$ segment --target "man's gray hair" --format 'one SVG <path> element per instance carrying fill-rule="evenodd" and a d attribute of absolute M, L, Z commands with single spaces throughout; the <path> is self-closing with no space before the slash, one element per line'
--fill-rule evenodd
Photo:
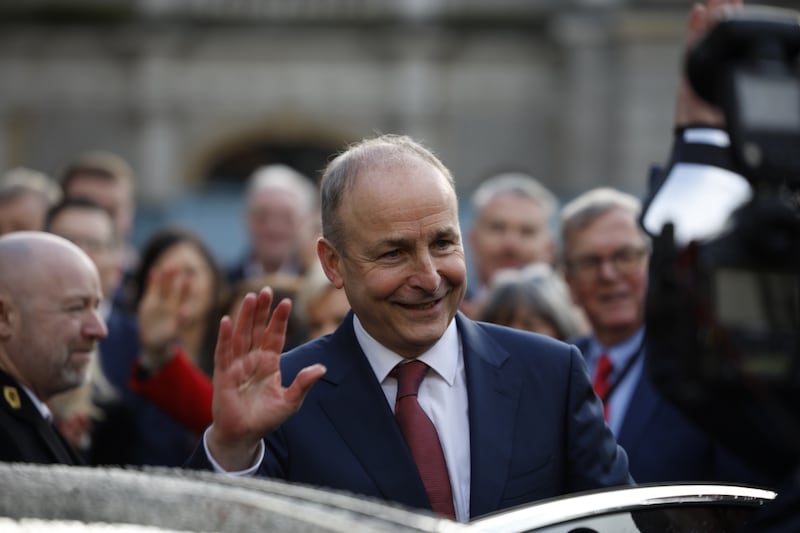
<path fill-rule="evenodd" d="M 531 199 L 542 207 L 548 221 L 552 218 L 558 208 L 558 200 L 552 192 L 533 176 L 520 172 L 509 172 L 492 176 L 483 181 L 473 193 L 471 197 L 471 202 L 474 212 L 478 213 L 496 197 L 503 194 L 511 194 Z"/>
<path fill-rule="evenodd" d="M 271 164 L 257 168 L 252 174 L 248 182 L 246 195 L 249 200 L 255 194 L 268 189 L 286 190 L 296 195 L 300 212 L 304 215 L 312 213 L 316 208 L 318 200 L 318 192 L 316 187 L 308 177 L 294 169 L 284 164 Z"/>
<path fill-rule="evenodd" d="M 384 134 L 379 136 L 365 139 L 351 145 L 328 164 L 321 181 L 321 208 L 323 236 L 331 242 L 337 249 L 342 250 L 344 240 L 342 224 L 338 212 L 345 195 L 353 186 L 359 175 L 377 167 L 385 167 L 403 163 L 411 159 L 417 159 L 430 164 L 443 174 L 451 188 L 455 191 L 455 183 L 450 172 L 431 150 L 409 137 L 402 135 Z"/>
<path fill-rule="evenodd" d="M 46 206 L 51 206 L 57 203 L 61 198 L 62 194 L 60 186 L 52 179 L 44 173 L 24 167 L 15 167 L 5 172 L 0 178 L 0 200 L 15 198 L 23 194 L 34 194 L 38 195 Z"/>
<path fill-rule="evenodd" d="M 628 212 L 638 225 L 638 218 L 641 211 L 641 202 L 637 197 L 619 190 L 608 187 L 599 187 L 588 191 L 580 195 L 566 204 L 561 212 L 562 248 L 566 251 L 569 236 L 575 231 L 582 229 L 607 212 L 618 209 Z M 642 235 L 647 238 L 646 234 L 640 229 Z"/>

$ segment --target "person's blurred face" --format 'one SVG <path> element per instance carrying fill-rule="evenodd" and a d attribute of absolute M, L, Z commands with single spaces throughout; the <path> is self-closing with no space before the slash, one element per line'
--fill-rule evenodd
<path fill-rule="evenodd" d="M 477 272 L 482 283 L 486 284 L 495 271 L 505 268 L 520 268 L 530 263 L 539 262 L 551 263 L 553 259 L 553 243 L 546 216 L 540 204 L 529 198 L 517 194 L 506 193 L 495 196 L 477 215 L 475 222 L 470 232 L 470 240 Z"/>
<path fill-rule="evenodd" d="M 308 307 L 305 312 L 308 330 L 308 339 L 311 340 L 333 332 L 340 324 L 350 310 L 350 306 L 345 291 L 331 286 L 329 290 L 324 290 L 318 298 L 309 302 Z"/>
<path fill-rule="evenodd" d="M 104 297 L 109 299 L 120 280 L 122 271 L 120 251 L 114 235 L 115 231 L 112 220 L 107 213 L 97 209 L 76 207 L 63 209 L 50 223 L 50 232 L 70 240 L 84 250 L 94 263 L 97 268 L 99 274 Z"/>
<path fill-rule="evenodd" d="M 13 197 L 0 201 L 0 235 L 17 231 L 41 231 L 44 227 L 47 208 L 44 201 L 37 193 L 31 192 L 22 192 Z"/>
<path fill-rule="evenodd" d="M 211 266 L 207 263 L 202 254 L 191 242 L 177 242 L 165 251 L 153 266 L 154 270 L 169 269 L 180 273 L 181 277 L 187 281 L 188 285 L 180 311 L 181 320 L 187 325 L 205 320 L 215 301 L 214 273 Z"/>
<path fill-rule="evenodd" d="M 325 240 L 320 242 L 320 258 L 329 278 L 338 287 L 344 287 L 351 306 L 369 334 L 389 349 L 406 358 L 414 358 L 431 348 L 441 337 L 456 313 L 464 294 L 466 283 L 466 267 L 458 220 L 456 195 L 439 170 L 426 162 L 406 157 L 400 162 L 363 171 L 338 209 L 346 239 L 342 250 L 334 251 Z"/>
<path fill-rule="evenodd" d="M 597 218 L 585 227 L 573 231 L 567 236 L 565 244 L 566 278 L 575 302 L 583 309 L 597 338 L 606 346 L 622 341 L 634 333 L 643 323 L 643 314 L 647 283 L 648 247 L 633 216 L 621 209 L 613 209 Z"/>
<path fill-rule="evenodd" d="M 69 187 L 64 194 L 69 197 L 79 197 L 89 199 L 102 206 L 111 214 L 119 240 L 124 241 L 128 238 L 133 218 L 133 200 L 128 186 L 121 182 L 110 180 L 106 180 L 89 175 L 76 175 L 70 182 Z"/>
<path fill-rule="evenodd" d="M 45 400 L 53 395 L 81 385 L 88 379 L 88 365 L 95 352 L 97 341 L 107 336 L 107 329 L 98 309 L 102 296 L 97 270 L 88 258 L 59 252 L 56 257 L 49 258 L 36 265 L 31 265 L 31 271 L 24 288 L 18 292 L 17 308 L 19 315 L 9 352 L 21 374 L 40 399 Z"/>
<path fill-rule="evenodd" d="M 262 264 L 267 272 L 277 271 L 295 252 L 298 245 L 299 234 L 303 221 L 298 206 L 298 201 L 296 195 L 289 191 L 277 188 L 267 188 L 262 190 L 254 192 L 249 201 L 247 216 L 248 226 L 252 246 L 257 258 Z"/>

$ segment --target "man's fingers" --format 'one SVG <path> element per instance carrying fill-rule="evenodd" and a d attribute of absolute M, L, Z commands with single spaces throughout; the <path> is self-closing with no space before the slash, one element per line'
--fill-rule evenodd
<path fill-rule="evenodd" d="M 192 278 L 186 272 L 180 272 L 175 276 L 174 285 L 174 294 L 176 301 L 180 304 L 186 301 L 190 296 L 192 288 Z"/>
<path fill-rule="evenodd" d="M 708 0 L 706 7 L 706 15 L 704 19 L 705 26 L 703 31 L 708 31 L 725 16 L 737 11 L 743 6 L 743 0 Z"/>
<path fill-rule="evenodd" d="M 257 296 L 255 311 L 254 322 L 253 327 L 255 328 L 253 332 L 256 340 L 260 340 L 263 328 L 266 328 L 269 318 L 273 297 L 273 293 L 271 287 L 263 287 Z"/>
<path fill-rule="evenodd" d="M 216 346 L 215 349 L 214 363 L 215 375 L 218 375 L 218 371 L 228 368 L 231 362 L 232 344 L 232 326 L 230 317 L 226 315 L 222 318 L 220 322 Z"/>
<path fill-rule="evenodd" d="M 165 301 L 169 300 L 174 289 L 174 280 L 178 273 L 175 268 L 166 267 L 157 269 L 152 274 L 152 278 L 156 288 L 160 300 Z"/>
<path fill-rule="evenodd" d="M 321 364 L 314 364 L 303 369 L 297 374 L 293 382 L 286 390 L 286 402 L 299 408 L 302 402 L 312 386 L 325 374 L 327 370 L 325 366 Z"/>
<path fill-rule="evenodd" d="M 706 27 L 706 21 L 707 10 L 705 6 L 699 3 L 693 5 L 690 11 L 686 39 L 688 45 L 692 46 L 705 31 Z"/>
<path fill-rule="evenodd" d="M 289 299 L 284 299 L 275 307 L 267 327 L 263 332 L 260 341 L 260 347 L 262 350 L 271 351 L 278 354 L 282 352 L 285 344 L 286 334 L 289 317 L 291 312 L 292 304 Z"/>
<path fill-rule="evenodd" d="M 256 302 L 256 295 L 252 293 L 248 293 L 244 297 L 233 328 L 232 350 L 234 354 L 239 355 L 246 353 L 252 348 L 252 333 Z"/>

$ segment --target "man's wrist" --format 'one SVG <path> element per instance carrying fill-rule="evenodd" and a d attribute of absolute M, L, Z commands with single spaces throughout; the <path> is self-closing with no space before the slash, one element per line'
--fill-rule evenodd
<path fill-rule="evenodd" d="M 180 345 L 174 344 L 164 348 L 154 349 L 143 349 L 139 354 L 137 358 L 138 362 L 137 373 L 137 378 L 140 373 L 144 377 L 140 379 L 146 379 L 160 370 L 168 364 L 180 352 Z"/>
<path fill-rule="evenodd" d="M 215 471 L 227 473 L 233 475 L 246 475 L 254 473 L 258 468 L 264 459 L 265 449 L 263 439 L 259 439 L 254 445 L 239 445 L 235 451 L 227 449 L 223 452 L 224 447 L 215 441 L 213 432 L 214 428 L 213 424 L 203 433 L 203 444 L 208 459 Z"/>

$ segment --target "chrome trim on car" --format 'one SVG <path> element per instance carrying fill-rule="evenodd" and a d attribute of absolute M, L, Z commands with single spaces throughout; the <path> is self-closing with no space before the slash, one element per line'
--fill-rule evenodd
<path fill-rule="evenodd" d="M 675 504 L 732 503 L 757 507 L 774 499 L 778 493 L 769 490 L 738 485 L 710 484 L 659 484 L 632 487 L 605 489 L 588 493 L 580 493 L 570 497 L 561 497 L 500 512 L 476 520 L 469 525 L 476 532 L 511 532 L 528 531 L 583 518 L 616 512 L 625 512 Z"/>

